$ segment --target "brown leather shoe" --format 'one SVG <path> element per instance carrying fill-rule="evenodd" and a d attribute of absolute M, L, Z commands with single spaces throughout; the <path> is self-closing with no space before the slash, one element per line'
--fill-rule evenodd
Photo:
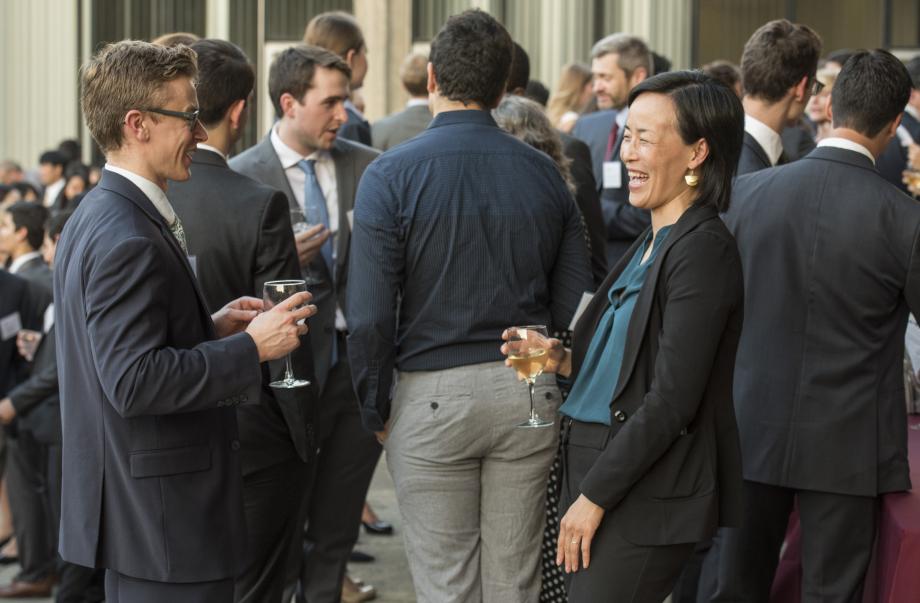
<path fill-rule="evenodd" d="M 14 580 L 6 585 L 0 586 L 0 598 L 17 598 L 48 597 L 51 595 L 53 582 L 53 578 L 50 577 L 39 581 L 33 582 L 18 581 Z"/>
<path fill-rule="evenodd" d="M 373 586 L 365 584 L 360 580 L 356 582 L 346 575 L 343 584 L 341 603 L 360 603 L 372 600 L 376 597 L 376 590 Z"/>

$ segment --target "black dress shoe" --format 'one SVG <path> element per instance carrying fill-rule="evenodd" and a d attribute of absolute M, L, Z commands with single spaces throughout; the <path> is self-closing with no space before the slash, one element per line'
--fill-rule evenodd
<path fill-rule="evenodd" d="M 357 563 L 368 563 L 373 562 L 377 559 L 374 556 L 357 550 L 353 550 L 350 554 L 349 561 Z"/>
<path fill-rule="evenodd" d="M 379 520 L 374 522 L 366 522 L 362 521 L 362 524 L 365 530 L 368 534 L 381 535 L 392 535 L 394 531 L 393 525 L 385 521 Z"/>

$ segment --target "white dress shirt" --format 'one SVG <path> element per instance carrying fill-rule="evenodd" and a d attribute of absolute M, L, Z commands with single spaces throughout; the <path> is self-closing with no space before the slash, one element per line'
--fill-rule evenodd
<path fill-rule="evenodd" d="M 318 150 L 305 157 L 296 152 L 283 142 L 278 134 L 277 125 L 272 128 L 270 138 L 273 147 L 280 161 L 297 203 L 301 209 L 304 209 L 306 176 L 298 164 L 302 159 L 315 160 L 314 166 L 318 182 L 325 198 L 330 231 L 334 234 L 339 230 L 339 209 L 335 168 L 335 164 L 330 154 L 324 150 Z"/>
<path fill-rule="evenodd" d="M 105 163 L 104 169 L 111 171 L 127 179 L 139 188 L 151 202 L 166 221 L 167 225 L 172 225 L 176 219 L 176 215 L 164 191 L 152 181 L 126 169 L 115 166 L 109 163 Z"/>
<path fill-rule="evenodd" d="M 14 260 L 9 266 L 8 271 L 11 274 L 16 274 L 21 269 L 23 265 L 27 263 L 33 259 L 41 257 L 41 251 L 33 251 L 21 255 Z"/>
<path fill-rule="evenodd" d="M 818 142 L 817 147 L 833 147 L 853 151 L 862 154 L 871 160 L 873 165 L 876 163 L 875 158 L 867 148 L 857 143 L 841 137 L 828 137 Z"/>
<path fill-rule="evenodd" d="M 429 100 L 426 98 L 410 98 L 406 104 L 406 108 L 410 108 L 416 106 L 422 106 L 429 107 Z"/>
<path fill-rule="evenodd" d="M 43 205 L 47 207 L 52 206 L 57 197 L 64 188 L 66 184 L 66 180 L 62 178 L 49 185 L 45 188 L 43 200 Z"/>
<path fill-rule="evenodd" d="M 772 166 L 775 166 L 783 150 L 780 134 L 759 120 L 751 116 L 746 114 L 744 130 L 752 136 L 765 152 Z"/>

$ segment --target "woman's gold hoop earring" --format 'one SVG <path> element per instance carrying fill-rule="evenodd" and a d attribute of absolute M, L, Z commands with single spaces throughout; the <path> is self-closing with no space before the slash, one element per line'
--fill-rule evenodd
<path fill-rule="evenodd" d="M 691 169 L 689 173 L 685 174 L 684 178 L 686 183 L 689 187 L 696 187 L 699 182 L 699 177 L 693 172 L 695 171 Z"/>

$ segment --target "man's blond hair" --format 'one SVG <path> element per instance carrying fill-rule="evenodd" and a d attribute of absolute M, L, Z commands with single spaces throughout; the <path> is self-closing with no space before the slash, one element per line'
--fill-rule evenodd
<path fill-rule="evenodd" d="M 197 75 L 197 62 L 195 52 L 186 46 L 166 47 L 140 41 L 128 40 L 106 45 L 81 68 L 81 106 L 85 121 L 93 137 L 104 153 L 119 149 L 123 143 L 123 129 L 125 114 L 132 109 L 158 108 L 165 100 L 164 85 L 180 76 L 194 79 Z"/>

